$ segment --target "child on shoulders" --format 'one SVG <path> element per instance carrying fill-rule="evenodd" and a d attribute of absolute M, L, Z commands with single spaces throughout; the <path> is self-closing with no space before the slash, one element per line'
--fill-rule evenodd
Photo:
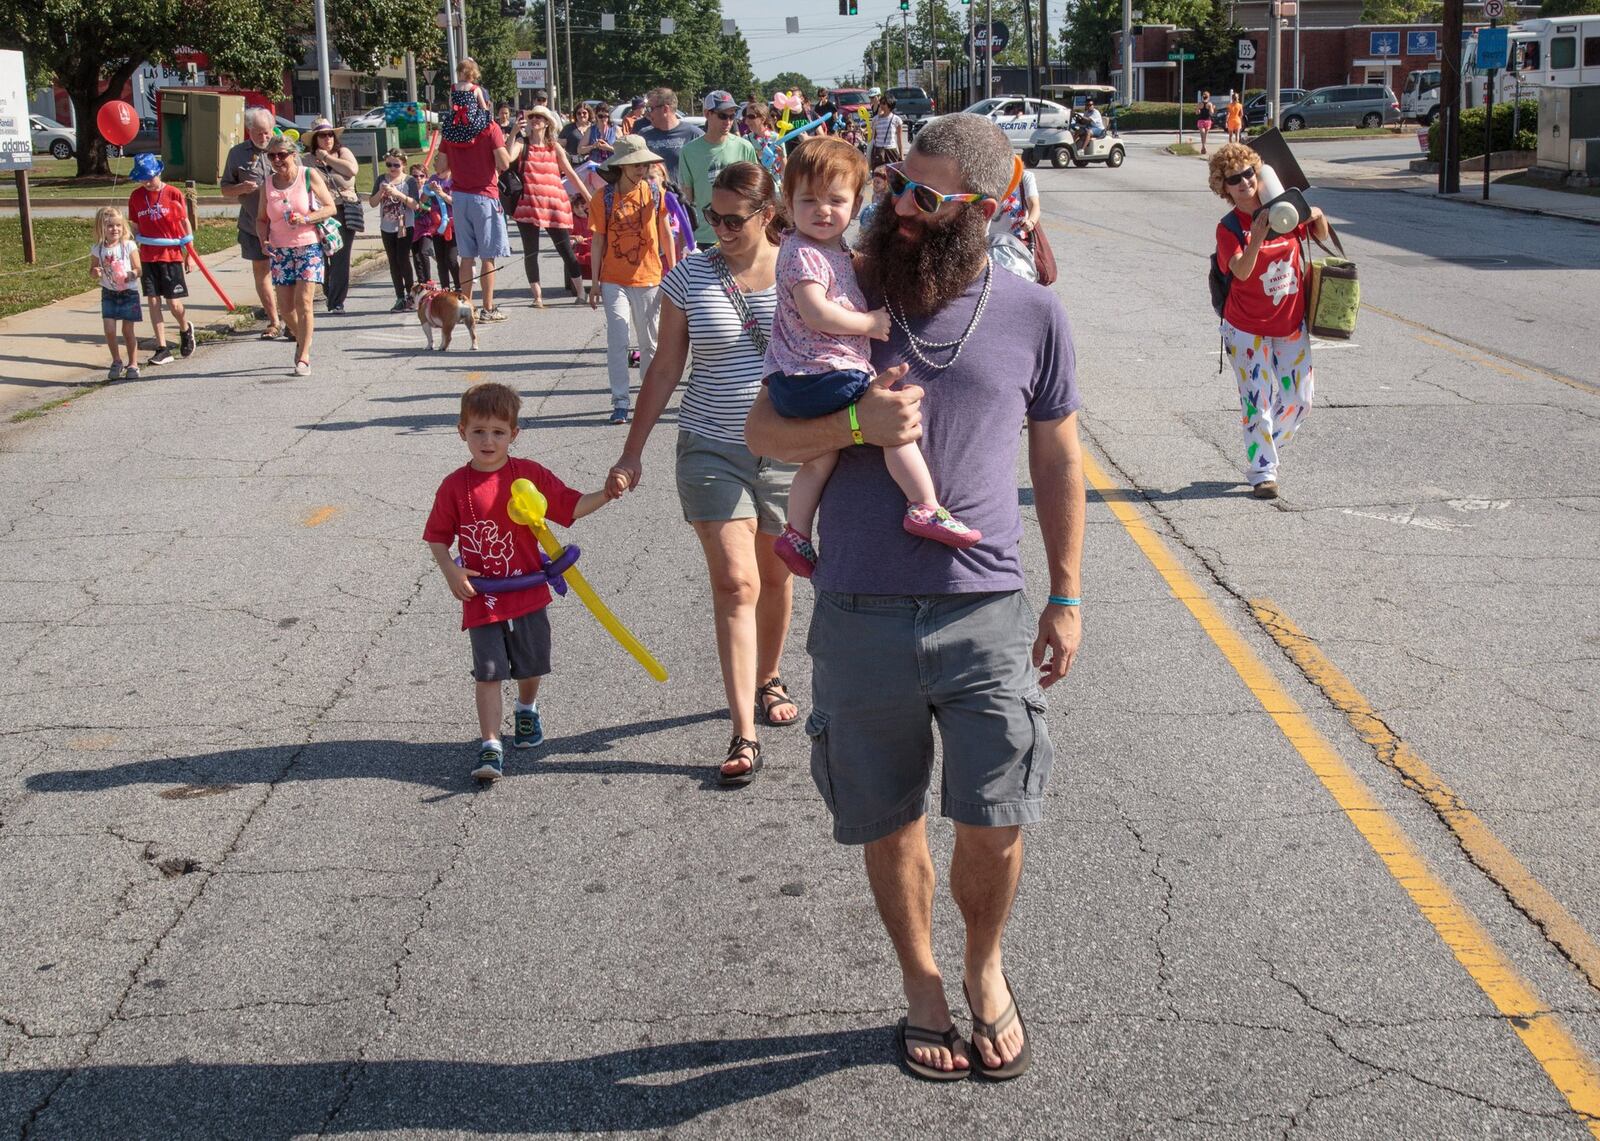
<path fill-rule="evenodd" d="M 784 417 L 817 418 L 854 405 L 872 384 L 873 370 L 869 355 L 869 338 L 888 340 L 891 323 L 886 309 L 868 310 L 842 236 L 861 206 L 869 169 L 854 147 L 836 136 L 809 139 L 790 156 L 782 189 L 795 229 L 781 244 L 777 262 L 778 302 L 765 360 L 765 381 L 774 410 Z M 963 550 L 981 541 L 981 533 L 956 519 L 941 505 L 926 460 L 915 442 L 883 450 L 887 469 L 909 501 L 902 525 L 907 532 Z M 773 545 L 776 553 L 795 575 L 811 578 L 817 559 L 810 532 L 825 486 L 837 463 L 837 451 L 817 457 L 801 467 L 791 485 L 786 526 Z"/>
<path fill-rule="evenodd" d="M 552 598 L 547 585 L 496 594 L 477 591 L 475 578 L 510 578 L 540 571 L 538 540 L 528 527 L 513 523 L 507 510 L 513 481 L 526 477 L 546 496 L 548 519 L 565 528 L 604 505 L 610 497 L 604 490 L 580 494 L 538 463 L 508 455 L 519 431 L 520 396 L 512 389 L 499 383 L 481 383 L 462 394 L 458 433 L 469 449 L 471 461 L 445 478 L 438 490 L 423 535 L 453 595 L 463 603 L 463 627 L 469 634 L 481 742 L 472 776 L 486 782 L 503 776 L 502 683 L 509 678 L 517 682 L 513 745 L 532 749 L 545 739 L 536 700 L 541 678 L 550 672 L 551 632 L 546 610 Z M 461 563 L 450 555 L 454 543 Z"/>

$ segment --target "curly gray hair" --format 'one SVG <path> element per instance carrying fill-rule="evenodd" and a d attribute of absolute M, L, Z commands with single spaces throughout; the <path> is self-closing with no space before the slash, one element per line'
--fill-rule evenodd
<path fill-rule="evenodd" d="M 257 125 L 260 129 L 271 130 L 276 126 L 275 114 L 270 109 L 258 106 L 254 106 L 247 109 L 244 115 L 244 123 L 247 128 Z"/>
<path fill-rule="evenodd" d="M 1015 162 L 1010 142 L 992 121 L 982 116 L 963 112 L 943 115 L 931 121 L 919 131 L 911 148 L 924 155 L 953 159 L 958 165 L 963 186 L 968 191 L 987 195 L 997 199 L 1004 195 L 1012 180 Z"/>

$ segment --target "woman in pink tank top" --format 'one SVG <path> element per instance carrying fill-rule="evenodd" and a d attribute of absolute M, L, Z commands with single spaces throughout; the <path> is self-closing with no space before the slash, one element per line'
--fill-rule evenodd
<path fill-rule="evenodd" d="M 296 343 L 293 375 L 307 376 L 314 325 L 314 296 L 316 286 L 325 280 L 324 256 L 316 223 L 336 214 L 337 204 L 321 172 L 301 166 L 297 144 L 281 135 L 273 137 L 266 149 L 273 173 L 260 193 L 257 221 L 258 236 L 269 252 L 272 281 L 277 295 L 278 309 Z"/>
<path fill-rule="evenodd" d="M 578 303 L 583 303 L 583 272 L 572 251 L 570 236 L 573 225 L 572 195 L 581 195 L 587 203 L 588 191 L 575 172 L 564 150 L 557 142 L 558 125 L 554 114 L 543 107 L 526 112 L 522 129 L 527 141 L 520 169 L 523 189 L 513 216 L 522 239 L 525 267 L 535 307 L 543 307 L 539 270 L 539 231 L 547 232 L 563 264 L 565 283 Z"/>

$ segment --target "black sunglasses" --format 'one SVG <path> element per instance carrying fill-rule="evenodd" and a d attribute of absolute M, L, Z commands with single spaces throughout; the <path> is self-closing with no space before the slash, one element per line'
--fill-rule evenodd
<path fill-rule="evenodd" d="M 1226 176 L 1224 180 L 1227 185 L 1232 186 L 1237 186 L 1243 183 L 1247 179 L 1256 180 L 1256 172 L 1253 167 L 1238 172 L 1232 175 Z"/>
<path fill-rule="evenodd" d="M 716 111 L 713 116 L 725 122 L 733 122 L 737 116 L 737 113 L 732 111 Z"/>
<path fill-rule="evenodd" d="M 270 162 L 287 161 L 290 156 L 287 152 L 276 152 L 274 153 L 269 153 L 267 157 Z"/>
<path fill-rule="evenodd" d="M 707 206 L 704 212 L 707 221 L 713 228 L 725 228 L 731 233 L 739 234 L 749 220 L 758 216 L 761 211 L 755 211 L 749 214 L 741 215 L 722 214 Z"/>

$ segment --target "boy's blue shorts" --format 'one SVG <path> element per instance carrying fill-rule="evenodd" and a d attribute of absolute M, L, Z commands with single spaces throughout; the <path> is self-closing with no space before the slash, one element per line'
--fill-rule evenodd
<path fill-rule="evenodd" d="M 101 302 L 102 318 L 106 320 L 139 322 L 141 318 L 140 303 L 140 295 L 136 289 L 114 290 L 102 287 L 101 292 Z"/>
<path fill-rule="evenodd" d="M 776 371 L 764 379 L 774 409 L 785 418 L 810 419 L 828 415 L 855 404 L 871 385 L 872 375 L 862 370 L 835 370 L 811 375 L 791 375 Z"/>

